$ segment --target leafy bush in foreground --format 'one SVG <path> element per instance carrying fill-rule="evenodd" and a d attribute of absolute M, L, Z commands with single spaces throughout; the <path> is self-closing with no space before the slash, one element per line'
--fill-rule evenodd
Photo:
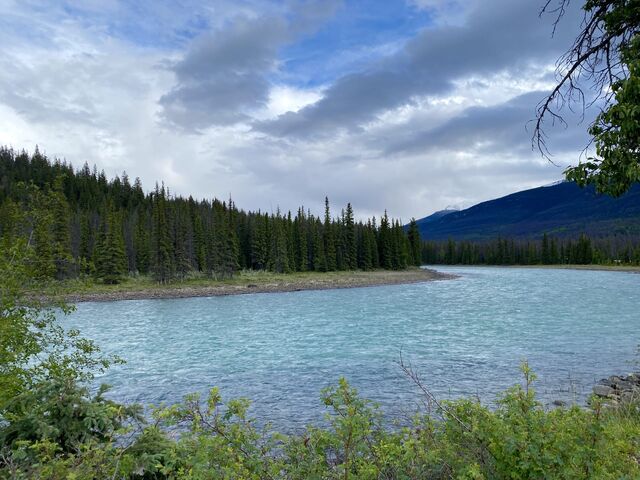
<path fill-rule="evenodd" d="M 214 388 L 204 402 L 196 395 L 188 396 L 182 404 L 154 410 L 152 425 L 126 421 L 136 418 L 136 414 L 99 397 L 90 399 L 82 389 L 77 389 L 73 408 L 78 409 L 78 422 L 60 423 L 58 416 L 70 419 L 55 398 L 31 396 L 33 411 L 24 400 L 23 414 L 7 418 L 0 437 L 4 443 L 0 464 L 0 478 L 92 479 L 97 478 L 141 479 L 431 479 L 601 479 L 640 478 L 640 418 L 636 405 L 613 409 L 595 405 L 591 410 L 574 406 L 547 411 L 536 400 L 531 384 L 533 377 L 525 367 L 525 386 L 514 386 L 503 394 L 497 408 L 493 411 L 471 399 L 441 403 L 437 415 L 417 414 L 410 426 L 398 429 L 385 428 L 377 406 L 363 399 L 343 378 L 336 386 L 323 391 L 322 399 L 327 409 L 328 428 L 309 427 L 302 435 L 287 436 L 257 427 L 254 419 L 247 416 L 248 401 L 240 399 L 223 404 L 218 390 Z M 34 430 L 30 419 L 34 412 L 41 417 L 32 422 L 51 427 Z M 77 429 L 85 424 L 86 435 Z"/>

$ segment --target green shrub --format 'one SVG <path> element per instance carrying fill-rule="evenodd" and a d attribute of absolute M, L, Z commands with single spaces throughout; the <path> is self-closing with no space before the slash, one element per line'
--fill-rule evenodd
<path fill-rule="evenodd" d="M 488 479 L 640 479 L 640 420 L 637 405 L 629 405 L 624 408 L 606 408 L 596 404 L 592 410 L 576 406 L 547 410 L 536 400 L 532 385 L 534 378 L 525 366 L 525 383 L 505 391 L 494 411 L 470 399 L 442 403 L 437 415 L 418 414 L 410 425 L 400 428 L 386 427 L 377 407 L 363 398 L 342 378 L 336 386 L 323 391 L 322 400 L 327 409 L 327 427 L 310 427 L 301 435 L 287 436 L 274 433 L 269 427 L 257 428 L 255 420 L 247 416 L 248 401 L 241 399 L 223 403 L 218 390 L 213 388 L 205 403 L 196 395 L 188 396 L 183 403 L 154 410 L 152 425 L 140 425 L 139 430 L 121 429 L 126 410 L 97 396 L 91 399 L 82 394 L 74 403 L 83 414 L 77 417 L 60 414 L 57 422 L 43 421 L 45 406 L 3 427 L 1 437 L 5 442 L 0 469 L 0 478 L 31 478 L 226 479 Z M 45 403 L 54 398 L 45 396 Z"/>

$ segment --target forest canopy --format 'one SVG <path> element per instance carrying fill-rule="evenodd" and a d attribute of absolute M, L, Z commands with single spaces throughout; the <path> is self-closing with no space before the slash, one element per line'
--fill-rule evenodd
<path fill-rule="evenodd" d="M 160 284 L 199 273 L 218 279 L 228 278 L 241 269 L 269 270 L 275 272 L 394 269 L 420 264 L 420 237 L 416 228 L 405 231 L 399 220 L 389 218 L 386 212 L 379 220 L 356 221 L 351 203 L 333 216 L 326 197 L 324 217 L 317 216 L 301 207 L 295 213 L 243 211 L 233 201 L 201 200 L 172 195 L 164 185 L 157 185 L 151 193 L 145 193 L 138 177 L 132 183 L 126 173 L 109 180 L 104 173 L 85 165 L 77 171 L 67 162 L 50 160 L 37 149 L 31 154 L 0 147 L 0 237 L 6 246 L 20 238 L 26 238 L 36 251 L 37 269 L 42 276 L 60 279 L 91 275 L 107 283 L 119 283 L 127 274 L 151 274 Z"/>

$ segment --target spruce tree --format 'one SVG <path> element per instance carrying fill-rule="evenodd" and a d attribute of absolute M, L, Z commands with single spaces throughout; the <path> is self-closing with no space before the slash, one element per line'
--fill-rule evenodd
<path fill-rule="evenodd" d="M 222 278 L 231 278 L 239 269 L 239 264 L 238 260 L 239 252 L 239 246 L 235 223 L 235 211 L 232 201 L 229 201 L 229 206 L 227 214 L 223 219 L 222 228 L 222 233 L 221 238 L 223 243 L 220 252 L 220 260 L 219 271 Z"/>
<path fill-rule="evenodd" d="M 113 209 L 110 209 L 108 214 L 105 215 L 100 240 L 96 247 L 96 277 L 106 284 L 116 284 L 121 282 L 126 272 L 127 259 L 125 253 L 124 241 L 120 219 Z"/>
<path fill-rule="evenodd" d="M 550 264 L 551 262 L 550 249 L 548 236 L 546 232 L 543 235 L 541 249 L 541 260 L 542 264 Z"/>
<path fill-rule="evenodd" d="M 307 271 L 309 262 L 308 257 L 307 234 L 305 214 L 303 208 L 300 208 L 295 222 L 296 232 L 296 236 L 297 270 L 301 272 Z"/>
<path fill-rule="evenodd" d="M 380 266 L 385 269 L 389 270 L 393 269 L 393 241 L 387 213 L 385 209 L 384 215 L 381 219 L 379 237 Z"/>
<path fill-rule="evenodd" d="M 332 271 L 336 270 L 336 248 L 332 223 L 331 221 L 329 203 L 328 197 L 325 197 L 325 207 L 324 230 L 324 249 L 325 263 L 323 271 Z"/>
<path fill-rule="evenodd" d="M 313 223 L 313 257 L 312 262 L 314 270 L 319 272 L 322 271 L 326 271 L 327 263 L 325 253 L 325 245 L 322 234 L 322 224 L 319 218 Z"/>
<path fill-rule="evenodd" d="M 273 230 L 271 250 L 271 259 L 270 269 L 275 272 L 280 273 L 287 273 L 290 271 L 288 251 L 287 248 L 287 238 L 284 223 L 284 219 L 281 218 L 278 210 L 276 217 L 272 217 L 273 222 Z"/>
<path fill-rule="evenodd" d="M 266 224 L 269 220 L 265 214 L 264 218 L 259 212 L 254 221 L 254 226 L 251 238 L 251 258 L 252 268 L 259 270 L 263 270 L 267 268 L 268 248 L 266 229 Z"/>
<path fill-rule="evenodd" d="M 355 270 L 357 267 L 357 251 L 356 234 L 354 220 L 354 215 L 351 203 L 348 203 L 346 209 L 344 220 L 344 229 L 345 233 L 344 237 L 345 249 L 345 262 L 347 270 Z"/>
<path fill-rule="evenodd" d="M 193 217 L 194 252 L 197 270 L 203 273 L 206 269 L 206 243 L 203 224 L 201 215 L 194 212 Z"/>
<path fill-rule="evenodd" d="M 185 213 L 175 205 L 173 210 L 173 244 L 174 256 L 175 274 L 180 279 L 184 279 L 191 269 L 189 241 L 189 230 L 188 219 Z"/>
<path fill-rule="evenodd" d="M 52 250 L 56 271 L 55 275 L 57 279 L 64 279 L 73 275 L 73 260 L 71 252 L 70 220 L 71 216 L 69 207 L 63 191 L 63 177 L 59 175 L 54 182 L 53 190 L 49 195 L 49 203 L 53 215 L 52 228 L 52 239 L 53 241 Z"/>
<path fill-rule="evenodd" d="M 38 275 L 45 278 L 53 278 L 56 273 L 56 267 L 53 249 L 52 248 L 52 238 L 51 231 L 52 217 L 50 213 L 45 211 L 39 210 L 34 217 L 32 235 L 32 241 L 34 245 L 35 255 L 35 269 Z"/>
<path fill-rule="evenodd" d="M 169 282 L 173 279 L 174 272 L 172 243 L 167 215 L 166 195 L 164 185 L 160 189 L 156 183 L 155 193 L 153 197 L 153 255 L 153 275 L 155 280 L 162 284 Z"/>
<path fill-rule="evenodd" d="M 149 272 L 151 263 L 150 246 L 150 238 L 147 220 L 140 212 L 136 219 L 134 239 L 135 261 L 136 270 L 141 274 L 146 274 Z"/>
<path fill-rule="evenodd" d="M 421 251 L 421 241 L 419 229 L 415 218 L 411 218 L 407 234 L 410 247 L 410 258 L 411 264 L 415 266 L 419 266 L 422 264 Z"/>

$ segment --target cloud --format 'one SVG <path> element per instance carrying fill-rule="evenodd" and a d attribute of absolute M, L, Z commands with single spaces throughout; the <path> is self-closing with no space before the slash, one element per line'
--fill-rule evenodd
<path fill-rule="evenodd" d="M 387 144 L 384 152 L 389 155 L 400 155 L 412 152 L 429 152 L 446 150 L 453 151 L 463 151 L 501 157 L 518 155 L 525 157 L 531 155 L 532 145 L 530 141 L 531 133 L 527 128 L 530 124 L 533 108 L 546 95 L 547 91 L 532 91 L 515 97 L 503 103 L 490 106 L 473 106 L 466 109 L 443 124 L 433 128 L 421 129 L 419 125 L 415 125 L 415 129 Z M 550 132 L 553 144 L 552 149 L 558 154 L 579 151 L 588 141 L 586 132 L 581 129 L 568 129 L 558 123 Z M 576 112 L 568 112 L 567 119 L 569 123 L 578 123 L 580 119 Z"/>
<path fill-rule="evenodd" d="M 326 91 L 324 97 L 316 103 L 294 113 L 288 113 L 273 121 L 255 123 L 254 129 L 273 135 L 282 136 L 316 137 L 329 136 L 340 130 L 356 130 L 386 110 L 412 104 L 418 96 L 449 94 L 454 88 L 454 82 L 466 76 L 488 75 L 506 70 L 516 75 L 536 66 L 541 69 L 560 54 L 566 47 L 565 37 L 573 37 L 575 31 L 572 24 L 561 30 L 557 38 L 552 39 L 549 31 L 542 22 L 537 21 L 537 9 L 535 2 L 496 0 L 489 6 L 485 3 L 477 4 L 465 26 L 445 26 L 433 29 L 428 28 L 406 43 L 405 47 L 394 55 L 370 66 L 369 70 L 349 75 L 339 79 Z"/>
<path fill-rule="evenodd" d="M 173 66 L 178 85 L 160 99 L 160 104 L 163 108 L 163 117 L 173 123 L 189 129 L 199 129 L 214 125 L 232 124 L 249 118 L 251 111 L 264 107 L 268 101 L 270 85 L 266 78 L 267 74 L 276 68 L 276 52 L 287 38 L 286 25 L 281 19 L 268 18 L 250 19 L 239 19 L 229 27 L 197 39 L 186 56 Z"/>
<path fill-rule="evenodd" d="M 465 206 L 500 195 L 560 179 L 563 167 L 577 160 L 585 137 L 585 125 L 551 132 L 557 168 L 531 150 L 530 134 L 524 129 L 538 102 L 553 83 L 553 63 L 575 31 L 571 15 L 578 23 L 580 15 L 572 11 L 555 39 L 550 39 L 551 23 L 538 20 L 536 3 L 523 0 L 465 1 L 464 16 L 453 18 L 446 4 L 434 15 L 403 0 L 389 0 L 382 11 L 357 2 L 335 2 L 217 1 L 210 5 L 190 0 L 166 3 L 111 1 L 105 7 L 99 2 L 0 2 L 0 143 L 28 149 L 38 144 L 48 155 L 63 157 L 79 166 L 86 161 L 113 175 L 126 170 L 132 178 L 140 175 L 146 188 L 163 179 L 173 192 L 201 198 L 232 196 L 241 208 L 295 210 L 301 204 L 321 214 L 325 194 L 336 209 L 350 201 L 359 217 L 382 213 L 386 207 L 393 216 L 419 217 L 449 205 Z"/>
<path fill-rule="evenodd" d="M 308 1 L 294 6 L 295 23 L 287 21 L 284 16 L 241 16 L 212 32 L 202 35 L 194 41 L 185 55 L 171 66 L 177 82 L 171 91 L 161 97 L 159 102 L 162 107 L 162 117 L 172 125 L 192 132 L 216 125 L 228 125 L 249 121 L 254 113 L 265 108 L 269 100 L 272 83 L 269 78 L 278 69 L 278 51 L 296 36 L 313 29 L 325 18 L 333 13 L 339 4 L 335 1 L 317 2 Z"/>

